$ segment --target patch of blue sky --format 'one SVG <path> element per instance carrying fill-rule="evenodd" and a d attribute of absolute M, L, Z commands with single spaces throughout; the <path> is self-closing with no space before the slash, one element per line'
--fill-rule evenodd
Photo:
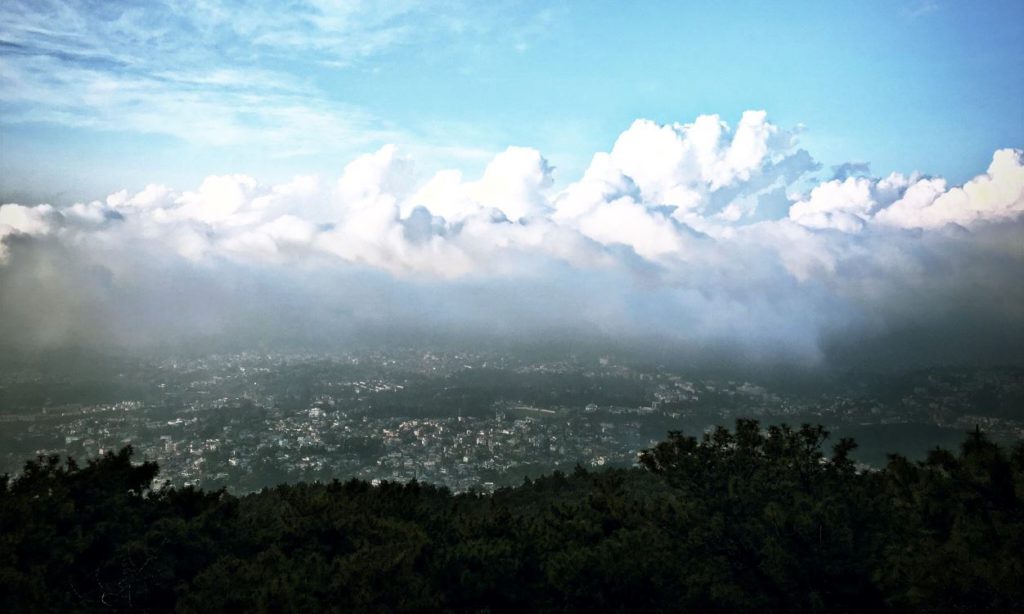
<path fill-rule="evenodd" d="M 154 182 L 192 186 L 209 173 L 242 172 L 273 182 L 297 173 L 336 172 L 351 158 L 386 143 L 397 143 L 425 164 L 478 172 L 493 153 L 513 144 L 538 148 L 553 162 L 558 182 L 576 178 L 596 151 L 608 151 L 617 135 L 638 117 L 685 123 L 700 114 L 715 113 L 734 125 L 745 109 L 766 109 L 774 124 L 805 127 L 800 140 L 825 169 L 848 162 L 869 163 L 872 173 L 920 170 L 962 182 L 986 166 L 994 149 L 1024 145 L 1024 2 L 1014 1 L 720 2 L 331 2 L 316 0 L 232 3 L 189 0 L 102 3 L 8 0 L 0 7 L 0 196 L 50 200 L 69 193 L 95 195 Z"/>

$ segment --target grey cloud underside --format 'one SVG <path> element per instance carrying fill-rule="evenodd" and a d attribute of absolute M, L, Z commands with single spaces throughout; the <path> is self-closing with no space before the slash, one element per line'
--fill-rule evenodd
<path fill-rule="evenodd" d="M 515 147 L 497 155 L 479 179 L 467 179 L 452 170 L 420 178 L 412 161 L 390 146 L 351 162 L 336 181 L 307 177 L 271 187 L 245 176 L 209 177 L 197 190 L 181 192 L 158 186 L 67 207 L 2 205 L 0 216 L 0 351 L 71 347 L 143 350 L 196 347 L 341 347 L 353 343 L 585 343 L 688 357 L 713 356 L 743 363 L 906 365 L 958 362 L 1024 362 L 1024 168 L 1019 150 L 1000 150 L 987 170 L 958 188 L 924 175 L 868 178 L 866 164 L 835 170 L 835 178 L 809 187 L 805 182 L 820 166 L 796 144 L 796 135 L 770 124 L 762 112 L 748 112 L 733 129 L 713 115 L 670 127 L 639 121 L 621 135 L 610 152 L 597 154 L 584 175 L 564 189 L 553 188 L 551 165 L 536 150 Z"/>

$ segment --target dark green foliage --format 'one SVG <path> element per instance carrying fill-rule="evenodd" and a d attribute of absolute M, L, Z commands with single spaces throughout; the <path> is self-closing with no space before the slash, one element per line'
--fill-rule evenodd
<path fill-rule="evenodd" d="M 898 546 L 891 549 L 890 564 L 883 579 L 894 596 L 894 602 L 911 609 L 932 612 L 993 612 L 1020 611 L 1024 606 L 1024 445 L 1020 443 L 1009 453 L 977 432 L 969 435 L 958 456 L 941 449 L 935 449 L 923 463 L 913 464 L 900 457 L 892 457 L 886 472 L 886 492 L 894 503 L 894 523 Z"/>
<path fill-rule="evenodd" d="M 672 519 L 687 551 L 683 558 L 689 562 L 680 580 L 689 584 L 687 593 L 709 608 L 723 601 L 736 609 L 837 611 L 884 607 L 884 599 L 872 581 L 872 570 L 878 565 L 887 525 L 885 503 L 872 496 L 880 484 L 878 474 L 857 475 L 847 455 L 854 445 L 848 439 L 839 442 L 828 460 L 820 452 L 826 434 L 821 427 L 771 427 L 764 435 L 756 422 L 740 420 L 734 433 L 721 427 L 699 440 L 676 433 L 640 458 L 643 466 L 664 476 L 679 491 L 682 509 Z"/>
<path fill-rule="evenodd" d="M 48 457 L 28 463 L 22 476 L 0 480 L 0 612 L 143 611 L 147 612 L 472 611 L 828 611 L 1019 611 L 1024 603 L 1024 445 L 1008 452 L 976 433 L 969 436 L 958 454 L 937 449 L 921 464 L 895 456 L 884 471 L 857 471 L 848 456 L 856 444 L 843 439 L 825 456 L 826 432 L 817 426 L 762 428 L 754 421 L 739 421 L 734 431 L 721 428 L 698 439 L 676 433 L 640 457 L 641 469 L 559 472 L 492 495 L 456 494 L 422 483 L 370 485 L 360 481 L 284 485 L 242 497 L 193 489 L 151 488 L 158 468 L 150 463 L 132 465 L 130 447 L 80 466 Z"/>

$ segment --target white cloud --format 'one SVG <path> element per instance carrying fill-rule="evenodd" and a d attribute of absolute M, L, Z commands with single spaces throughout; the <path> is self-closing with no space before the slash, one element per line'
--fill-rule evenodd
<path fill-rule="evenodd" d="M 129 194 L 128 190 L 121 190 L 115 193 L 108 195 L 105 201 L 107 205 L 115 209 L 128 208 L 154 208 L 170 206 L 173 202 L 173 191 L 168 187 L 156 184 L 149 184 L 141 191 L 133 195 Z"/>
<path fill-rule="evenodd" d="M 219 223 L 233 225 L 241 225 L 254 221 L 254 216 L 248 209 L 247 204 L 251 203 L 259 188 L 255 179 L 242 175 L 208 176 L 195 192 L 187 192 L 177 199 L 179 206 L 170 215 L 177 219 L 190 219 L 208 223 Z"/>
<path fill-rule="evenodd" d="M 51 205 L 45 204 L 31 207 L 12 203 L 0 205 L 0 228 L 6 227 L 9 231 L 28 234 L 46 234 L 52 230 L 55 218 L 60 216 Z"/>
<path fill-rule="evenodd" d="M 642 198 L 639 189 L 633 179 L 626 175 L 616 167 L 608 153 L 601 152 L 594 155 L 591 163 L 580 180 L 572 184 L 555 198 L 555 219 L 564 220 L 571 220 L 592 211 L 602 203 L 617 201 L 621 198 L 628 198 L 639 202 Z"/>
<path fill-rule="evenodd" d="M 6 237 L 17 234 L 38 235 L 47 234 L 53 229 L 54 220 L 60 216 L 51 205 L 43 204 L 32 207 L 12 203 L 0 205 L 0 265 L 4 262 L 7 256 Z"/>
<path fill-rule="evenodd" d="M 902 228 L 935 229 L 952 224 L 968 227 L 976 223 L 1013 220 L 1024 213 L 1024 167 L 1021 150 L 1003 149 L 995 152 L 988 170 L 961 186 L 949 188 L 944 179 L 914 175 L 908 178 L 896 172 L 881 180 L 864 177 L 848 177 L 843 181 L 836 179 L 816 185 L 807 197 L 797 200 L 789 210 L 789 218 L 809 228 L 830 228 L 848 232 L 859 232 L 871 223 Z"/>
<path fill-rule="evenodd" d="M 521 218 L 546 214 L 549 207 L 544 190 L 552 185 L 552 169 L 537 150 L 521 147 L 511 147 L 498 155 L 487 167 L 482 178 L 478 181 L 467 186 L 467 192 L 473 200 L 483 207 L 492 207 L 500 210 L 511 220 L 515 221 Z"/>
<path fill-rule="evenodd" d="M 648 260 L 655 261 L 666 255 L 684 256 L 683 236 L 676 224 L 670 217 L 653 212 L 642 205 L 627 198 L 622 198 L 615 201 L 602 204 L 579 221 L 579 230 L 585 235 L 605 245 L 622 244 L 630 247 L 640 256 Z"/>
<path fill-rule="evenodd" d="M 465 182 L 460 172 L 452 170 L 440 171 L 401 205 L 403 214 L 407 214 L 420 205 L 450 221 L 458 221 L 488 209 L 496 209 L 511 221 L 547 214 L 550 205 L 546 191 L 553 183 L 552 169 L 546 159 L 535 149 L 513 146 L 500 153 L 491 160 L 480 179 L 476 181 Z"/>
<path fill-rule="evenodd" d="M 977 222 L 1006 220 L 1014 218 L 1024 213 L 1024 167 L 1021 150 L 1003 149 L 995 153 L 986 174 L 976 177 L 963 186 L 946 190 L 945 182 L 940 179 L 923 179 L 909 187 L 902 198 L 878 213 L 876 217 L 879 222 L 905 228 L 936 228 L 949 224 L 970 225 Z"/>
<path fill-rule="evenodd" d="M 676 206 L 684 210 L 702 210 L 710 193 L 749 180 L 761 171 L 768 162 L 780 159 L 792 146 L 792 138 L 768 122 L 765 111 L 746 111 L 734 132 L 716 115 L 702 115 L 691 124 L 660 125 L 648 120 L 638 120 L 618 138 L 611 152 L 612 163 L 639 186 L 645 200 L 652 203 Z"/>
<path fill-rule="evenodd" d="M 811 228 L 833 228 L 847 232 L 854 232 L 860 229 L 869 217 L 876 204 L 872 192 L 874 181 L 864 178 L 850 177 L 843 181 L 834 180 L 818 185 L 812 190 L 808 199 L 794 203 L 788 212 L 791 219 Z"/>
<path fill-rule="evenodd" d="M 463 181 L 462 173 L 457 170 L 444 170 L 437 173 L 411 197 L 403 205 L 403 214 L 407 215 L 417 207 L 424 207 L 434 214 L 453 221 L 463 219 L 479 211 L 480 205 L 469 196 Z"/>
<path fill-rule="evenodd" d="M 927 176 L 850 177 L 822 182 L 799 195 L 798 180 L 815 165 L 806 152 L 795 152 L 793 135 L 768 123 L 762 112 L 751 112 L 732 131 L 715 116 L 703 116 L 691 124 L 664 126 L 642 121 L 633 124 L 608 152 L 597 153 L 581 178 L 556 191 L 551 164 L 534 148 L 512 147 L 494 157 L 479 178 L 466 179 L 454 170 L 420 178 L 412 159 L 390 145 L 351 161 L 336 180 L 307 176 L 274 186 L 243 175 L 208 176 L 196 189 L 182 192 L 156 185 L 62 208 L 5 204 L 0 209 L 0 275 L 17 281 L 26 301 L 53 295 L 52 283 L 91 288 L 97 298 L 115 292 L 127 306 L 164 292 L 150 280 L 176 275 L 187 285 L 192 278 L 232 280 L 228 288 L 246 287 L 242 279 L 314 312 L 361 314 L 370 319 L 427 317 L 428 322 L 402 321 L 405 326 L 458 326 L 459 318 L 485 329 L 486 313 L 501 314 L 501 328 L 560 326 L 589 328 L 610 336 L 656 335 L 679 344 L 730 344 L 754 355 L 790 352 L 810 361 L 822 357 L 829 334 L 878 334 L 894 326 L 944 322 L 945 313 L 1024 325 L 1024 313 L 1000 307 L 1013 297 L 963 296 L 969 289 L 991 293 L 996 281 L 1019 277 L 1024 263 L 1018 240 L 1024 208 L 1024 174 L 1020 150 L 997 151 L 987 172 L 957 188 Z M 95 297 L 98 320 L 123 312 Z M 147 305 L 153 321 L 176 317 Z M 768 197 L 791 206 L 759 210 Z M 230 310 L 255 300 L 243 290 Z M 42 259 L 49 276 L 31 274 Z M 18 301 L 6 287 L 2 301 Z M 65 257 L 75 266 L 56 266 Z"/>

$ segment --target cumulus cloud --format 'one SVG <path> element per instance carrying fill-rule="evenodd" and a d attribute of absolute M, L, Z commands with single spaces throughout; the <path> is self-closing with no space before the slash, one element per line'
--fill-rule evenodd
<path fill-rule="evenodd" d="M 1024 212 L 1024 161 L 1020 150 L 999 150 L 986 171 L 959 187 L 923 174 L 871 177 L 865 164 L 850 165 L 816 186 L 806 184 L 820 166 L 798 144 L 798 133 L 773 125 L 763 111 L 747 111 L 734 127 L 714 114 L 671 126 L 640 119 L 622 133 L 608 152 L 597 152 L 581 177 L 555 188 L 555 167 L 536 149 L 515 146 L 497 154 L 477 179 L 451 169 L 422 177 L 412 159 L 392 144 L 351 161 L 335 179 L 310 176 L 271 186 L 245 175 L 210 176 L 190 191 L 154 185 L 64 207 L 12 204 L 0 205 L 0 348 L 96 344 L 145 348 L 171 341 L 226 339 L 244 343 L 321 343 L 366 335 L 388 338 L 422 335 L 530 340 L 561 335 L 694 353 L 713 351 L 745 360 L 788 360 L 818 364 L 879 339 L 898 338 L 907 349 L 899 360 L 968 360 L 965 348 L 1017 361 L 1024 322 L 1022 223 Z M 936 351 L 932 338 L 949 340 Z"/>
<path fill-rule="evenodd" d="M 52 206 L 45 204 L 33 207 L 15 204 L 0 205 L 0 225 L 6 228 L 6 232 L 17 232 L 31 235 L 48 233 L 52 227 L 52 223 L 61 217 Z"/>
<path fill-rule="evenodd" d="M 995 152 L 987 172 L 958 187 L 949 188 L 944 179 L 916 175 L 909 177 L 894 173 L 883 179 L 849 176 L 842 180 L 837 178 L 814 187 L 808 196 L 792 205 L 788 216 L 802 225 L 814 228 L 832 228 L 848 232 L 860 231 L 866 224 L 878 224 L 910 229 L 936 229 L 951 225 L 967 227 L 983 223 L 1017 220 L 1024 210 L 1024 169 L 1021 150 L 1004 149 Z"/>
<path fill-rule="evenodd" d="M 699 209 L 706 204 L 707 194 L 738 182 L 747 182 L 769 161 L 776 161 L 786 154 L 792 141 L 792 135 L 769 123 L 765 111 L 746 111 L 734 131 L 717 115 L 702 115 L 690 124 L 660 125 L 648 120 L 638 120 L 617 139 L 610 155 L 611 163 L 636 183 L 646 201 L 678 207 L 683 210 Z"/>
<path fill-rule="evenodd" d="M 876 204 L 873 197 L 874 182 L 869 179 L 850 177 L 842 181 L 836 179 L 817 186 L 812 190 L 808 198 L 793 204 L 789 211 L 790 218 L 806 226 L 814 228 L 834 228 L 849 232 L 860 230 L 866 220 L 870 215 Z"/>
<path fill-rule="evenodd" d="M 901 198 L 876 216 L 879 222 L 905 228 L 936 228 L 950 224 L 966 226 L 979 222 L 1016 219 L 1024 210 L 1024 169 L 1021 150 L 1004 149 L 996 152 L 986 173 L 973 179 L 962 186 L 947 190 L 943 179 L 922 179 L 908 186 Z"/>

